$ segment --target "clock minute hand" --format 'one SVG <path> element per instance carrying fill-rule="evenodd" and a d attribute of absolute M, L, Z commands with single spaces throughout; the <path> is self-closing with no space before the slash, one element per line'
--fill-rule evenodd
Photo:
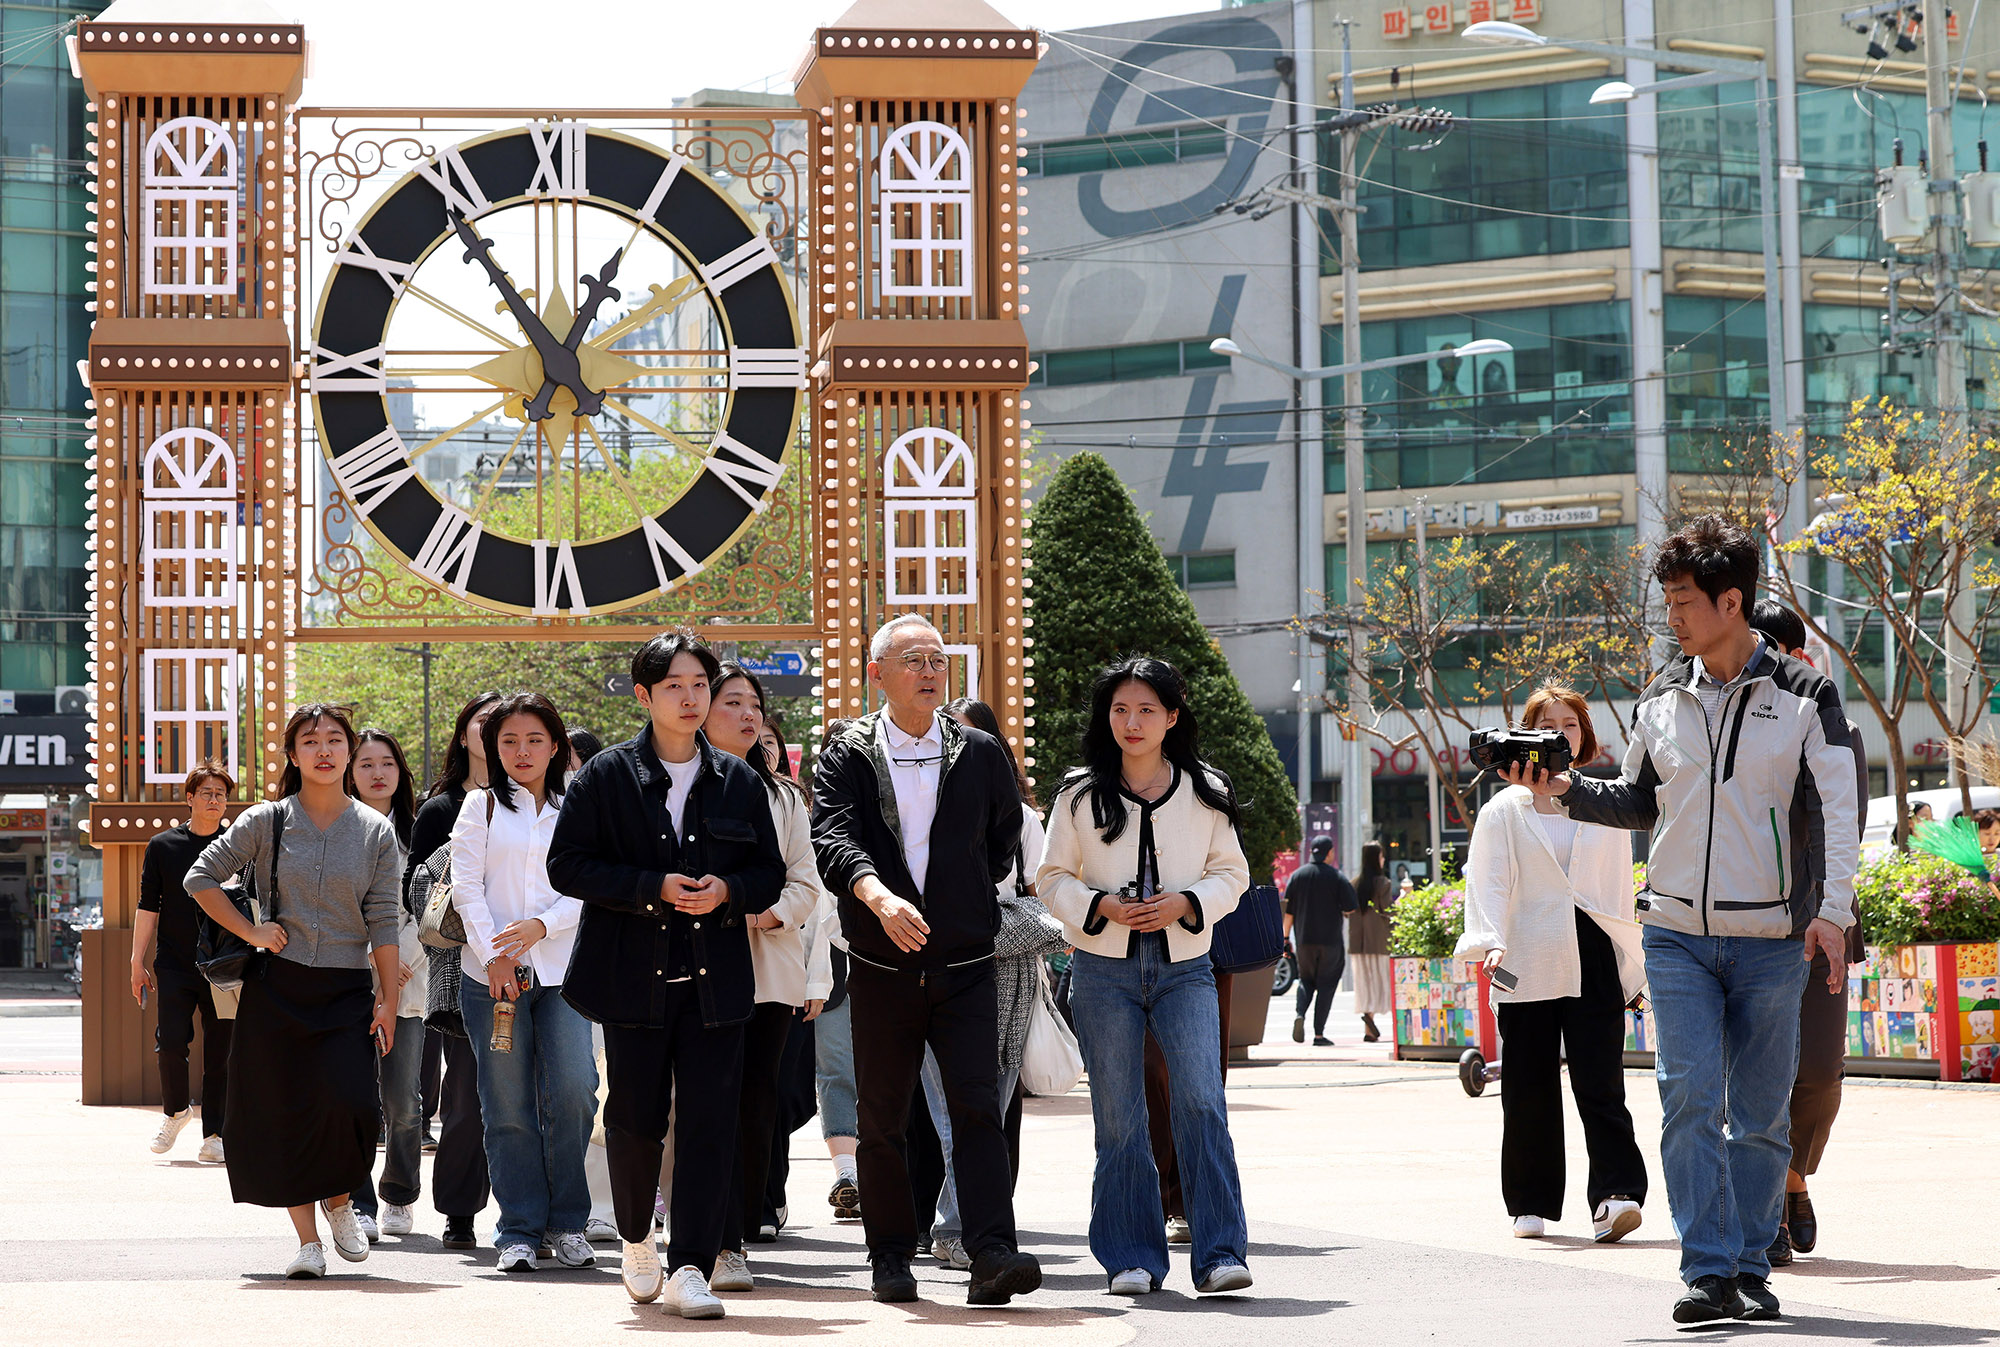
<path fill-rule="evenodd" d="M 580 401 L 589 394 L 580 378 L 580 362 L 575 352 L 557 340 L 508 279 L 504 271 L 490 256 L 493 242 L 480 237 L 461 214 L 450 213 L 449 218 L 466 251 L 464 261 L 478 261 L 531 342 L 543 364 L 545 378 L 542 388 L 525 407 L 529 421 L 547 420 L 551 414 L 549 401 L 557 387 L 568 387 Z"/>

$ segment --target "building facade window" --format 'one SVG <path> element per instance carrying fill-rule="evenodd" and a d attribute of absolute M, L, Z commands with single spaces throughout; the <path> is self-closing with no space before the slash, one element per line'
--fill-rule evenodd
<path fill-rule="evenodd" d="M 1209 350 L 1210 337 L 1119 346 L 1035 352 L 1030 357 L 1039 367 L 1030 375 L 1030 384 L 1049 386 L 1073 385 L 1180 376 L 1228 368 L 1230 359 Z"/>
<path fill-rule="evenodd" d="M 1236 583 L 1236 558 L 1234 550 L 1187 553 L 1171 553 L 1166 556 L 1167 564 L 1177 584 L 1184 590 L 1234 587 Z"/>
<path fill-rule="evenodd" d="M 1188 125 L 1043 142 L 1029 146 L 1020 161 L 1030 177 L 1063 176 L 1224 157 L 1228 151 L 1228 136 L 1222 128 L 1206 122 Z"/>
<path fill-rule="evenodd" d="M 1624 247 L 1628 242 L 1624 115 L 1621 108 L 1589 105 L 1589 95 L 1602 81 L 1574 81 L 1422 99 L 1467 120 L 1429 151 L 1376 154 L 1360 187 L 1359 251 L 1364 269 L 1379 270 Z M 1338 143 L 1333 136 L 1320 136 L 1321 191 L 1337 194 Z M 1323 242 L 1321 270 L 1329 275 L 1340 268 L 1333 244 Z M 1323 215 L 1321 239 L 1338 239 L 1337 223 Z"/>
<path fill-rule="evenodd" d="M 1470 360 L 1449 358 L 1377 371 L 1363 376 L 1370 491 L 1633 472 L 1629 305 L 1609 302 L 1363 323 L 1362 360 L 1458 346 L 1483 337 L 1507 340 L 1514 351 Z M 1338 416 L 1327 417 L 1326 490 L 1345 491 L 1344 449 Z M 1323 329 L 1324 364 L 1342 361 L 1338 326 Z M 1323 392 L 1326 406 L 1340 405 L 1341 381 L 1329 380 Z"/>

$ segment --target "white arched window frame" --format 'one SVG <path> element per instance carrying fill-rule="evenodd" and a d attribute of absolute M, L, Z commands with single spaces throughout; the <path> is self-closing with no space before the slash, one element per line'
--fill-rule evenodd
<path fill-rule="evenodd" d="M 951 127 L 933 121 L 904 124 L 888 137 L 879 156 L 878 185 L 880 207 L 881 293 L 885 296 L 953 297 L 973 294 L 973 186 L 971 153 L 964 139 Z"/>
<path fill-rule="evenodd" d="M 144 779 L 147 784 L 180 784 L 195 764 L 208 759 L 226 763 L 231 778 L 240 778 L 237 726 L 238 655 L 236 651 L 208 649 L 154 649 L 142 653 L 142 703 L 144 726 Z"/>
<path fill-rule="evenodd" d="M 238 148 L 229 129 L 210 119 L 190 116 L 173 119 L 160 126 L 147 140 L 142 173 L 142 286 L 145 293 L 166 296 L 234 295 L 237 287 Z"/>
<path fill-rule="evenodd" d="M 888 604 L 970 604 L 977 601 L 976 461 L 971 449 L 959 436 L 941 428 L 927 427 L 907 431 L 892 444 L 884 456 L 884 528 Z"/>
<path fill-rule="evenodd" d="M 142 604 L 148 607 L 232 607 L 238 549 L 238 482 L 235 452 L 225 440 L 204 428 L 188 427 L 167 432 L 152 442 L 142 458 Z"/>

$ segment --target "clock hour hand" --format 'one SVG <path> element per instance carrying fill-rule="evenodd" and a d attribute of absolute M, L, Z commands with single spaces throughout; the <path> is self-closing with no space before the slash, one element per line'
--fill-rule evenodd
<path fill-rule="evenodd" d="M 580 379 L 580 362 L 575 352 L 557 340 L 510 282 L 502 268 L 489 256 L 494 243 L 479 236 L 461 214 L 451 212 L 448 217 L 466 250 L 465 261 L 478 260 L 542 360 L 545 376 L 542 388 L 525 408 L 529 421 L 545 420 L 552 414 L 548 403 L 557 387 L 569 387 L 580 403 L 590 395 Z"/>

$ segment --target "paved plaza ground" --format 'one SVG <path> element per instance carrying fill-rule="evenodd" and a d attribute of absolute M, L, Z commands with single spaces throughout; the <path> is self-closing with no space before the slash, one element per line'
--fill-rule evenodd
<path fill-rule="evenodd" d="M 294 1247 L 283 1214 L 232 1205 L 222 1172 L 193 1162 L 194 1131 L 164 1159 L 146 1149 L 158 1116 L 141 1109 L 85 1109 L 78 1105 L 79 1018 L 0 1014 L 0 1111 L 11 1146 L 0 1176 L 0 1344 L 351 1343 L 612 1343 L 631 1333 L 694 1333 L 734 1343 L 790 1336 L 869 1343 L 1008 1344 L 1053 1331 L 1066 1344 L 1596 1344 L 1728 1339 L 1897 1345 L 2000 1343 L 2000 1091 L 1852 1081 L 1815 1194 L 1822 1225 L 1821 1252 L 1776 1275 L 1787 1321 L 1689 1332 L 1669 1322 L 1677 1265 L 1663 1191 L 1647 1204 L 1647 1224 L 1623 1246 L 1593 1246 L 1579 1191 L 1548 1240 L 1514 1241 L 1497 1196 L 1498 1097 L 1466 1098 L 1449 1068 L 1392 1062 L 1342 1010 L 1331 1050 L 1292 1045 L 1288 1004 L 1273 1003 L 1268 1041 L 1230 1075 L 1229 1103 L 1251 1220 L 1253 1292 L 1239 1297 L 1195 1298 L 1181 1250 L 1170 1287 L 1136 1302 L 1109 1297 L 1086 1245 L 1091 1145 L 1088 1093 L 1028 1103 L 1018 1207 L 1024 1245 L 1043 1258 L 1047 1289 L 1002 1310 L 966 1308 L 963 1277 L 921 1260 L 922 1304 L 884 1307 L 869 1300 L 858 1226 L 830 1223 L 823 1198 L 831 1173 L 813 1124 L 793 1139 L 792 1223 L 781 1243 L 752 1250 L 759 1291 L 729 1298 L 726 1320 L 691 1324 L 627 1302 L 609 1249 L 595 1270 L 500 1277 L 491 1251 L 443 1252 L 440 1217 L 421 1201 L 416 1236 L 385 1239 L 363 1265 L 334 1264 L 325 1282 L 288 1284 L 278 1273 Z M 1659 1107 L 1650 1077 L 1633 1072 L 1627 1086 L 1656 1183 Z M 1569 1140 L 1573 1183 L 1584 1168 L 1573 1114 Z"/>

